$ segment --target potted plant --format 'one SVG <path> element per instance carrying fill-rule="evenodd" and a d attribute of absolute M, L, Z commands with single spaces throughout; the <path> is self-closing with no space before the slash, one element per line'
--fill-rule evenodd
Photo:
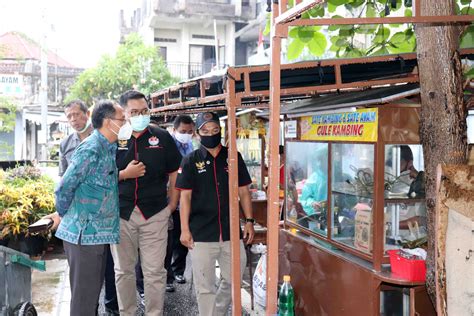
<path fill-rule="evenodd" d="M 28 234 L 28 226 L 48 214 L 54 211 L 54 184 L 52 180 L 42 175 L 37 168 L 29 166 L 27 167 L 19 167 L 6 171 L 0 183 L 0 239 L 10 239 L 9 246 L 18 250 L 34 256 L 42 253 L 46 245 L 49 236 L 46 234 L 33 236 Z"/>

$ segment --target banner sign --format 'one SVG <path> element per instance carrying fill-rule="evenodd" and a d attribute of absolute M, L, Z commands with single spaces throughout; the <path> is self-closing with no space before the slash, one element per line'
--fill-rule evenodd
<path fill-rule="evenodd" d="M 370 109 L 361 109 L 354 112 L 345 112 L 330 114 L 325 114 L 303 117 L 300 120 L 302 140 L 316 140 L 339 141 L 344 141 L 377 142 L 378 114 L 378 109 L 372 108 Z"/>
<path fill-rule="evenodd" d="M 297 121 L 285 121 L 285 138 L 296 138 L 297 136 Z"/>
<path fill-rule="evenodd" d="M 1 74 L 0 75 L 0 95 L 18 97 L 22 97 L 24 94 L 24 87 L 23 76 L 19 75 Z"/>

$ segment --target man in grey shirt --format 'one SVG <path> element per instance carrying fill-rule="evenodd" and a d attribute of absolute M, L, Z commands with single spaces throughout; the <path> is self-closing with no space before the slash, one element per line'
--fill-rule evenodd
<path fill-rule="evenodd" d="M 70 126 L 76 131 L 61 141 L 59 152 L 60 159 L 59 170 L 59 175 L 63 176 L 68 166 L 73 153 L 80 143 L 92 133 L 93 129 L 92 125 L 90 123 L 90 114 L 86 105 L 80 100 L 74 100 L 65 105 L 65 114 Z"/>

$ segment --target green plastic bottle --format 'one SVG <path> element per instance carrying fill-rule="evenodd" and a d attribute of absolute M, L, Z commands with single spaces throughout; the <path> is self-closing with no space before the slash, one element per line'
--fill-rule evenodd
<path fill-rule="evenodd" d="M 285 275 L 283 278 L 284 283 L 282 286 L 280 291 L 278 304 L 279 310 L 278 315 L 283 316 L 294 316 L 294 292 L 290 282 L 291 279 L 289 275 Z"/>

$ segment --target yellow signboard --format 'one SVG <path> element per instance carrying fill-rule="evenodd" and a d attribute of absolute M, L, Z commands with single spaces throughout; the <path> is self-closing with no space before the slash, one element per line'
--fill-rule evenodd
<path fill-rule="evenodd" d="M 373 108 L 371 109 L 362 109 L 352 112 L 347 112 L 328 114 L 324 114 L 302 117 L 300 123 L 302 140 L 319 140 L 336 141 L 377 142 L 378 114 L 378 109 Z"/>

